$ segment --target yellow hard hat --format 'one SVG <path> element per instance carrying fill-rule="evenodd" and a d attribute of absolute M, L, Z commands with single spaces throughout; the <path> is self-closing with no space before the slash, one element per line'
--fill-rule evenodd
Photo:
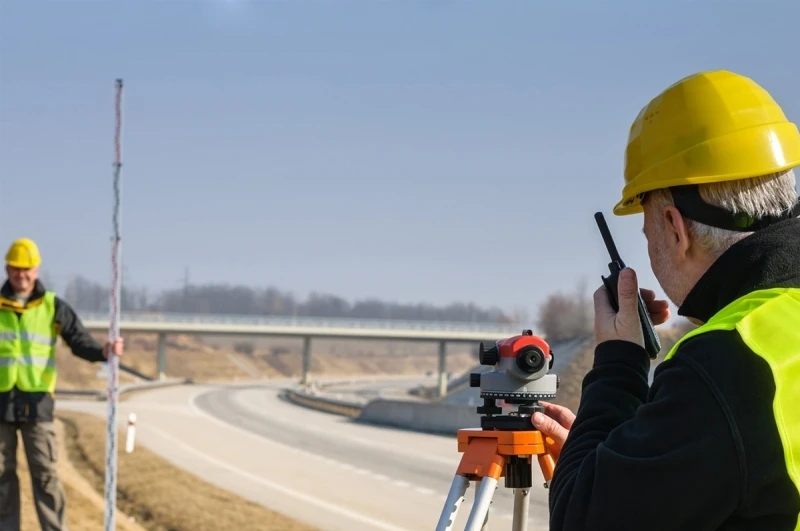
<path fill-rule="evenodd" d="M 642 109 L 631 126 L 625 155 L 624 186 L 621 199 L 614 208 L 615 215 L 627 215 L 641 212 L 642 194 L 652 190 L 684 185 L 709 183 L 756 177 L 787 170 L 800 165 L 800 133 L 796 125 L 789 121 L 780 107 L 769 93 L 751 79 L 728 71 L 720 70 L 694 74 L 678 81 L 653 99 Z"/>
<path fill-rule="evenodd" d="M 20 238 L 12 243 L 5 256 L 7 264 L 20 269 L 28 269 L 38 266 L 41 262 L 41 258 L 38 247 L 31 239 L 25 238 Z"/>

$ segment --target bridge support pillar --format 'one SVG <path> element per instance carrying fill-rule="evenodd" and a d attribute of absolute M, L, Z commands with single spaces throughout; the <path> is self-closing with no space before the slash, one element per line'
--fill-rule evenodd
<path fill-rule="evenodd" d="M 303 338 L 302 366 L 302 371 L 301 384 L 306 385 L 310 383 L 310 377 L 309 377 L 311 362 L 311 337 L 307 336 Z"/>
<path fill-rule="evenodd" d="M 157 339 L 157 377 L 160 381 L 166 378 L 166 333 L 159 333 Z"/>
<path fill-rule="evenodd" d="M 439 370 L 438 375 L 438 397 L 444 397 L 447 393 L 447 384 L 448 384 L 446 368 L 446 341 L 440 341 L 438 347 L 438 366 Z"/>

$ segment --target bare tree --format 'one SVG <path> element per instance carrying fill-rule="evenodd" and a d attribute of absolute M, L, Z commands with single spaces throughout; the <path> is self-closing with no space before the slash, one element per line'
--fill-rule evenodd
<path fill-rule="evenodd" d="M 590 336 L 593 330 L 591 308 L 591 303 L 586 292 L 586 281 L 582 280 L 573 294 L 566 294 L 560 291 L 550 294 L 539 309 L 539 326 L 549 341 L 564 340 Z"/>
<path fill-rule="evenodd" d="M 211 284 L 193 285 L 186 282 L 181 287 L 161 292 L 153 298 L 149 297 L 146 289 L 125 283 L 122 288 L 122 311 L 133 311 L 140 310 L 185 313 L 228 314 L 346 318 L 384 318 L 425 321 L 446 321 L 488 323 L 510 323 L 514 318 L 497 308 L 483 308 L 471 303 L 455 302 L 445 306 L 436 306 L 424 303 L 414 304 L 402 304 L 374 299 L 359 300 L 352 302 L 335 295 L 313 292 L 303 301 L 298 300 L 291 292 L 284 292 L 274 287 L 263 289 L 239 285 Z M 109 286 L 78 276 L 71 278 L 65 289 L 65 298 L 80 310 L 106 312 L 109 306 L 108 300 Z"/>

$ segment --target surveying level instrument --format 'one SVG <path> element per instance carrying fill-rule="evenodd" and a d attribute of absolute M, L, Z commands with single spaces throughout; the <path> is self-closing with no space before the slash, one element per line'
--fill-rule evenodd
<path fill-rule="evenodd" d="M 545 340 L 524 329 L 521 335 L 497 341 L 493 347 L 485 350 L 483 342 L 479 347 L 479 361 L 481 365 L 494 366 L 494 371 L 470 374 L 470 387 L 479 387 L 483 405 L 477 407 L 477 413 L 481 415 L 481 428 L 465 428 L 458 431 L 458 451 L 463 453 L 435 531 L 452 531 L 457 515 L 471 481 L 477 482 L 475 500 L 464 531 L 478 531 L 486 529 L 490 505 L 500 477 L 505 477 L 505 487 L 514 489 L 514 502 L 512 531 L 526 531 L 532 483 L 532 458 L 536 456 L 545 479 L 544 488 L 548 488 L 554 471 L 554 461 L 546 446 L 554 442 L 533 427 L 531 416 L 536 412 L 545 412 L 538 400 L 555 398 L 559 380 L 555 374 L 548 374 L 554 362 L 553 352 Z M 498 399 L 517 408 L 504 416 L 502 408 L 495 404 Z"/>

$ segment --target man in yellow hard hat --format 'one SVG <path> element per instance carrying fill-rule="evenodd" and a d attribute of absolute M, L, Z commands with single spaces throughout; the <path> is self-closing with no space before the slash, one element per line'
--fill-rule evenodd
<path fill-rule="evenodd" d="M 58 476 L 55 434 L 53 425 L 54 397 L 56 382 L 55 349 L 57 338 L 61 337 L 75 355 L 91 362 L 105 361 L 110 351 L 122 356 L 124 343 L 120 340 L 102 346 L 89 334 L 70 305 L 45 288 L 38 278 L 41 257 L 36 245 L 31 239 L 23 238 L 12 243 L 6 255 L 7 280 L 0 289 L 0 530 L 20 530 L 19 479 L 16 472 L 17 432 L 21 434 L 31 476 L 35 506 L 42 531 L 67 530 L 65 516 L 65 495 Z"/>
<path fill-rule="evenodd" d="M 552 449 L 558 457 L 550 494 L 551 531 L 632 530 L 745 530 L 800 531 L 800 218 L 800 207 L 793 168 L 800 165 L 800 134 L 770 95 L 751 79 L 725 70 L 694 74 L 667 88 L 642 109 L 631 127 L 625 159 L 625 186 L 614 212 L 619 215 L 642 213 L 651 266 L 662 288 L 684 316 L 699 325 L 671 348 L 654 372 L 652 386 L 648 386 L 649 363 L 637 314 L 637 280 L 633 270 L 625 269 L 619 279 L 619 312 L 612 310 L 603 287 L 595 292 L 595 334 L 597 342 L 593 367 L 585 377 L 577 415 L 551 404 L 532 422 L 557 442 Z M 642 290 L 653 320 L 660 324 L 668 318 L 667 302 L 655 300 L 653 292 Z"/>

